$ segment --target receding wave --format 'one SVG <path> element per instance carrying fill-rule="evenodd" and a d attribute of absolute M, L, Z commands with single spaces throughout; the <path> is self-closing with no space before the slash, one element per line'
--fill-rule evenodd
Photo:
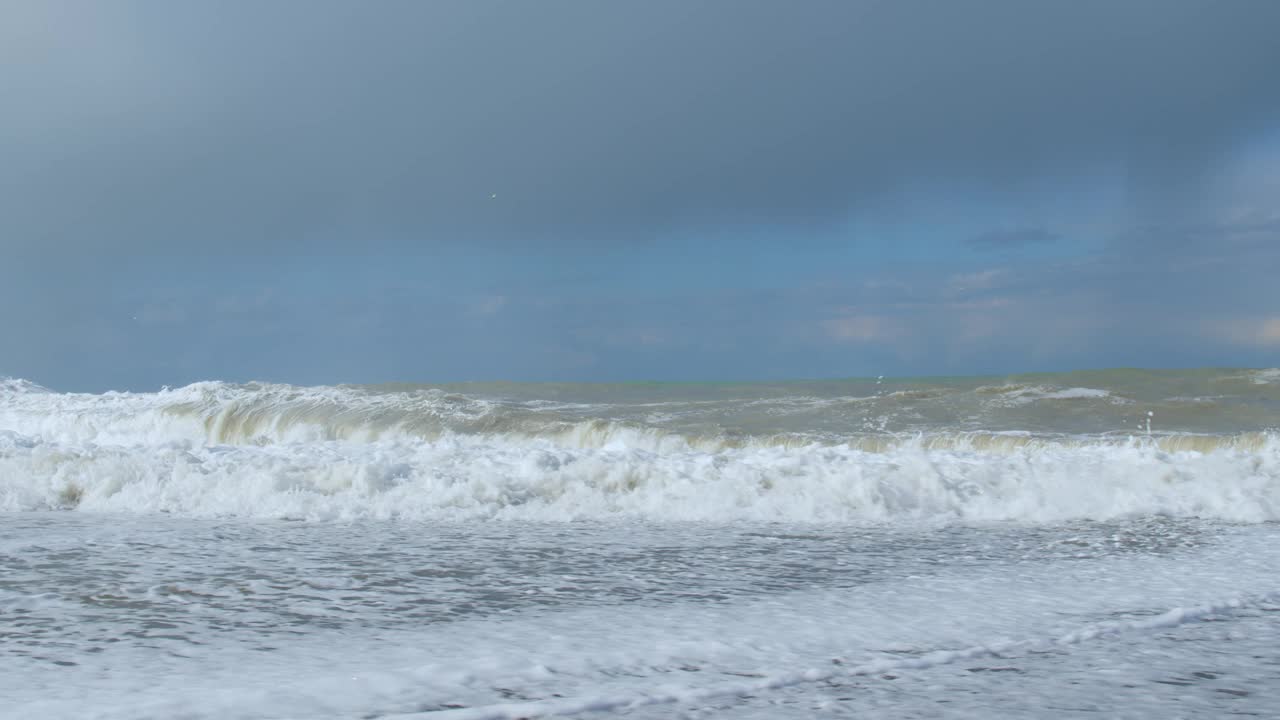
<path fill-rule="evenodd" d="M 11 511 L 66 509 L 312 519 L 395 518 L 444 520 L 493 519 L 564 520 L 634 517 L 654 520 L 868 522 L 900 520 L 1047 522 L 1144 514 L 1209 517 L 1242 522 L 1280 521 L 1280 436 L 1274 432 L 1058 434 L 953 430 L 901 433 L 730 432 L 708 427 L 693 431 L 586 414 L 582 405 L 487 399 L 436 389 L 387 392 L 355 387 L 300 388 L 286 385 L 203 383 L 152 394 L 63 395 L 20 380 L 0 384 L 0 508 Z"/>

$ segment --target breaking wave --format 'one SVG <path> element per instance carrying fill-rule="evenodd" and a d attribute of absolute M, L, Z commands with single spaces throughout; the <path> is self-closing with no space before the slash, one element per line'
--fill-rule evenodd
<path fill-rule="evenodd" d="M 559 403 L 486 399 L 434 389 L 393 392 L 355 387 L 300 388 L 286 385 L 203 383 L 152 394 L 63 395 L 20 380 L 0 383 L 0 509 L 11 511 L 66 509 L 312 519 L 355 518 L 569 520 L 627 517 L 661 521 L 779 520 L 804 522 L 985 521 L 1049 522 L 1156 514 L 1255 522 L 1280 520 L 1280 436 L 1269 431 L 1222 434 L 1053 435 L 1007 432 L 848 433 L 844 434 L 689 432 L 607 417 L 582 417 L 582 407 Z"/>
<path fill-rule="evenodd" d="M 1107 390 L 1084 387 L 1054 388 L 1035 385 L 1007 384 L 999 386 L 983 386 L 976 389 L 974 394 L 994 396 L 1004 402 L 1011 404 L 1022 404 L 1040 401 L 1085 400 L 1108 400 L 1114 403 L 1128 403 L 1126 399 L 1114 396 Z"/>

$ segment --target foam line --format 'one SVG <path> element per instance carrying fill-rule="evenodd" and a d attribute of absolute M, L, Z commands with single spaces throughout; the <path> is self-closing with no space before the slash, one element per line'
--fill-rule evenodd
<path fill-rule="evenodd" d="M 875 675 L 893 671 L 920 670 L 967 660 L 1019 652 L 1064 648 L 1101 638 L 1171 628 L 1198 621 L 1210 616 L 1280 601 L 1280 591 L 1256 596 L 1245 596 L 1192 607 L 1173 608 L 1162 614 L 1140 620 L 1099 623 L 1059 636 L 1006 641 L 955 650 L 941 650 L 910 658 L 887 658 L 835 670 L 807 670 L 782 674 L 749 683 L 738 683 L 703 689 L 684 689 L 652 694 L 589 698 L 575 700 L 494 705 L 463 709 L 379 716 L 381 720 L 525 720 L 536 718 L 572 716 L 590 712 L 612 712 L 659 705 L 690 704 L 781 689 L 834 679 Z"/>

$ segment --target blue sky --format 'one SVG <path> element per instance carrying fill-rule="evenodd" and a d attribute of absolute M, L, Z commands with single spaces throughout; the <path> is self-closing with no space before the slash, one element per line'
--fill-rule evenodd
<path fill-rule="evenodd" d="M 1280 365 L 1280 149 L 1280 49 L 1272 36 L 1280 6 L 1269 2 L 1024 3 L 732 2 L 626 4 L 459 2 L 118 3 L 109 7 L 54 1 L 7 3 L 0 11 L 0 87 L 10 102 L 0 124 L 0 301 L 10 310 L 0 349 L 0 372 L 64 389 L 150 388 L 212 378 L 306 383 L 483 380 L 694 380 L 989 373 L 1115 366 Z"/>

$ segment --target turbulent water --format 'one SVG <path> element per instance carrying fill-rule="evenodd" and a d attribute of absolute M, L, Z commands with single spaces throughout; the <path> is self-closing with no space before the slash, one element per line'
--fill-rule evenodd
<path fill-rule="evenodd" d="M 305 387 L 208 382 L 152 393 L 67 394 L 14 378 L 0 384 L 0 717 L 306 718 L 606 716 L 776 718 L 879 714 L 896 717 L 1280 715 L 1280 625 L 1280 369 L 1114 370 L 988 378 L 876 378 L 767 384 L 490 384 Z"/>

